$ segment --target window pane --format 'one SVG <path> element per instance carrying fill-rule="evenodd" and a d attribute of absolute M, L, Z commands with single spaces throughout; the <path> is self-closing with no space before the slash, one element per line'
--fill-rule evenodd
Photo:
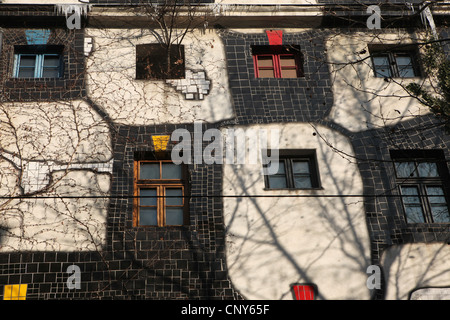
<path fill-rule="evenodd" d="M 259 73 L 259 77 L 262 78 L 272 78 L 276 77 L 274 75 L 274 70 L 272 69 L 265 70 L 267 69 L 265 69 L 261 70 L 260 68 Z"/>
<path fill-rule="evenodd" d="M 183 192 L 181 188 L 167 188 L 165 189 L 166 201 L 166 205 L 183 205 Z"/>
<path fill-rule="evenodd" d="M 58 78 L 59 76 L 59 68 L 44 68 L 43 70 L 42 77 L 47 78 Z"/>
<path fill-rule="evenodd" d="M 427 188 L 426 188 L 429 201 L 432 204 L 446 204 L 446 201 L 442 187 L 433 187 L 427 186 Z"/>
<path fill-rule="evenodd" d="M 407 218 L 407 222 L 410 223 L 424 223 L 425 221 L 424 222 L 423 212 L 421 206 L 405 206 L 405 211 Z"/>
<path fill-rule="evenodd" d="M 273 67 L 273 61 L 272 56 L 259 56 L 257 57 L 258 63 L 258 67 Z"/>
<path fill-rule="evenodd" d="M 269 184 L 269 188 L 287 188 L 286 177 L 284 176 L 274 175 L 270 175 L 268 176 Z"/>
<path fill-rule="evenodd" d="M 166 208 L 166 225 L 183 225 L 183 208 L 175 208 L 170 207 Z"/>
<path fill-rule="evenodd" d="M 431 208 L 433 219 L 434 222 L 438 223 L 445 222 L 443 223 L 450 222 L 450 214 L 447 206 L 439 206 L 433 205 Z"/>
<path fill-rule="evenodd" d="M 404 203 L 407 204 L 421 204 L 420 199 L 418 195 L 419 195 L 417 187 L 407 187 L 403 186 L 402 185 L 401 190 L 403 196 L 402 198 Z"/>
<path fill-rule="evenodd" d="M 44 57 L 44 61 L 43 66 L 46 67 L 59 67 L 60 63 L 60 57 L 57 55 L 45 55 Z"/>
<path fill-rule="evenodd" d="M 271 161 L 274 163 L 274 167 L 275 166 L 277 162 L 278 164 L 278 170 L 276 174 L 283 174 L 284 176 L 285 172 L 285 165 L 284 161 Z"/>
<path fill-rule="evenodd" d="M 281 72 L 281 77 L 284 78 L 297 78 L 297 70 L 295 69 L 282 69 Z"/>
<path fill-rule="evenodd" d="M 373 57 L 373 61 L 375 72 L 377 77 L 391 77 L 391 73 L 389 65 L 389 60 L 387 56 L 382 56 L 378 57 Z"/>
<path fill-rule="evenodd" d="M 140 208 L 139 213 L 139 225 L 157 225 L 157 209 L 155 208 Z"/>
<path fill-rule="evenodd" d="M 418 164 L 418 169 L 419 177 L 439 177 L 438 171 L 437 168 L 437 163 L 423 162 Z"/>
<path fill-rule="evenodd" d="M 140 174 L 139 179 L 160 179 L 160 171 L 159 173 L 160 168 L 159 163 L 141 163 L 140 166 Z"/>
<path fill-rule="evenodd" d="M 310 174 L 309 161 L 294 161 L 293 164 L 293 173 L 296 174 L 301 173 L 306 174 Z"/>
<path fill-rule="evenodd" d="M 162 179 L 182 179 L 182 175 L 181 166 L 179 165 L 174 164 L 170 163 L 163 163 L 162 166 Z"/>
<path fill-rule="evenodd" d="M 36 56 L 34 55 L 21 55 L 20 58 L 20 67 L 35 67 Z"/>
<path fill-rule="evenodd" d="M 413 69 L 412 59 L 410 56 L 406 55 L 407 56 L 396 56 L 396 62 L 400 78 L 401 77 L 413 77 L 415 76 L 414 67 Z"/>
<path fill-rule="evenodd" d="M 398 177 L 400 178 L 417 177 L 417 173 L 415 169 L 415 163 L 413 162 L 396 162 L 395 165 L 397 176 Z"/>
<path fill-rule="evenodd" d="M 155 189 L 140 189 L 140 205 L 143 206 L 156 206 L 157 204 L 157 190 Z"/>
<path fill-rule="evenodd" d="M 294 67 L 296 66 L 296 62 L 294 57 L 288 56 L 281 56 L 280 59 L 280 63 L 281 67 Z"/>
<path fill-rule="evenodd" d="M 20 68 L 17 76 L 20 78 L 33 78 L 35 73 L 35 69 L 33 68 Z"/>
<path fill-rule="evenodd" d="M 417 196 L 419 195 L 417 187 L 408 187 L 402 186 L 401 191 L 403 196 L 402 199 L 405 207 L 405 211 L 408 223 L 420 223 L 424 222 L 423 210 L 421 204 L 420 198 Z"/>
<path fill-rule="evenodd" d="M 295 188 L 312 188 L 312 185 L 310 177 L 300 176 L 294 176 L 294 182 Z"/>

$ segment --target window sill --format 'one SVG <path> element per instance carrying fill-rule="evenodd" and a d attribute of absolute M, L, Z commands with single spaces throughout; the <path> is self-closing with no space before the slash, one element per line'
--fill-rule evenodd
<path fill-rule="evenodd" d="M 316 187 L 312 188 L 263 188 L 264 191 L 309 191 L 307 190 L 313 191 L 317 191 L 324 190 L 324 188 L 322 187 Z"/>

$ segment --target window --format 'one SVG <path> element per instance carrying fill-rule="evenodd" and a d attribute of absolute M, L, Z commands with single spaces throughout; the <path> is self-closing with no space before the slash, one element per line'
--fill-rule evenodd
<path fill-rule="evenodd" d="M 167 46 L 163 44 L 143 44 L 136 46 L 136 79 L 147 80 L 170 79 L 181 79 L 185 77 L 185 70 L 184 45 L 171 45 L 169 50 Z"/>
<path fill-rule="evenodd" d="M 278 168 L 277 172 L 273 174 L 265 174 L 265 180 L 266 188 L 271 189 L 309 189 L 320 188 L 320 183 L 316 160 L 315 150 L 279 150 L 279 157 L 278 161 L 272 161 Z"/>
<path fill-rule="evenodd" d="M 27 284 L 15 284 L 13 285 L 5 285 L 4 288 L 4 294 L 3 299 L 6 300 L 26 300 L 27 290 Z"/>
<path fill-rule="evenodd" d="M 374 71 L 376 77 L 387 78 L 394 77 L 407 78 L 420 76 L 420 71 L 416 59 L 417 55 L 417 51 L 409 46 L 402 49 L 396 49 L 383 46 L 384 47 L 376 47 L 371 49 L 372 62 Z"/>
<path fill-rule="evenodd" d="M 33 45 L 31 46 L 17 46 L 15 49 L 15 56 L 13 76 L 16 78 L 58 78 L 62 76 L 62 48 L 59 46 L 49 46 Z"/>
<path fill-rule="evenodd" d="M 139 160 L 135 162 L 135 185 L 134 222 L 134 226 L 157 226 L 184 225 L 188 223 L 187 212 L 187 204 L 186 197 L 187 191 L 185 185 L 185 173 L 184 166 L 174 164 L 169 160 Z"/>
<path fill-rule="evenodd" d="M 299 46 L 283 46 L 274 45 L 270 46 L 252 46 L 252 51 L 256 78 L 297 78 L 303 76 L 302 62 L 300 50 Z"/>
<path fill-rule="evenodd" d="M 291 289 L 293 296 L 294 300 L 315 300 L 317 295 L 317 286 L 313 284 L 293 284 L 291 285 Z"/>
<path fill-rule="evenodd" d="M 450 218 L 448 202 L 448 183 L 449 179 L 445 159 L 444 157 L 436 157 L 436 151 L 428 150 L 428 154 L 415 153 L 411 151 L 403 151 L 391 152 L 391 156 L 394 155 L 393 159 L 397 182 L 401 196 L 404 212 L 408 223 L 446 223 L 450 222 Z M 404 157 L 408 155 L 412 157 Z"/>

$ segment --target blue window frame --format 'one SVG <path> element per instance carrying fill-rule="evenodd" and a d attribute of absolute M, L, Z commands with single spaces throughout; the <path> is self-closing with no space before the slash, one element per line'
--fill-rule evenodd
<path fill-rule="evenodd" d="M 44 48 L 44 50 L 38 46 L 29 46 L 24 50 L 16 51 L 15 56 L 13 76 L 16 78 L 58 78 L 62 76 L 62 55 L 57 51 L 50 52 Z"/>

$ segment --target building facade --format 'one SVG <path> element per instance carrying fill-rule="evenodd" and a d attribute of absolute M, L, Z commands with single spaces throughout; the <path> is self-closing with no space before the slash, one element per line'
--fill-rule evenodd
<path fill-rule="evenodd" d="M 3 0 L 0 5 L 0 282 L 2 299 L 250 299 L 288 300 L 309 298 L 346 300 L 393 299 L 450 299 L 449 136 L 442 121 L 405 88 L 411 81 L 428 90 L 435 90 L 437 81 L 426 69 L 426 49 L 435 42 L 448 57 L 450 4 L 434 3 L 429 11 L 418 2 L 393 2 L 366 9 L 374 3 L 323 1 L 182 2 L 105 1 L 43 1 L 39 4 Z M 383 18 L 377 27 L 376 7 Z"/>

